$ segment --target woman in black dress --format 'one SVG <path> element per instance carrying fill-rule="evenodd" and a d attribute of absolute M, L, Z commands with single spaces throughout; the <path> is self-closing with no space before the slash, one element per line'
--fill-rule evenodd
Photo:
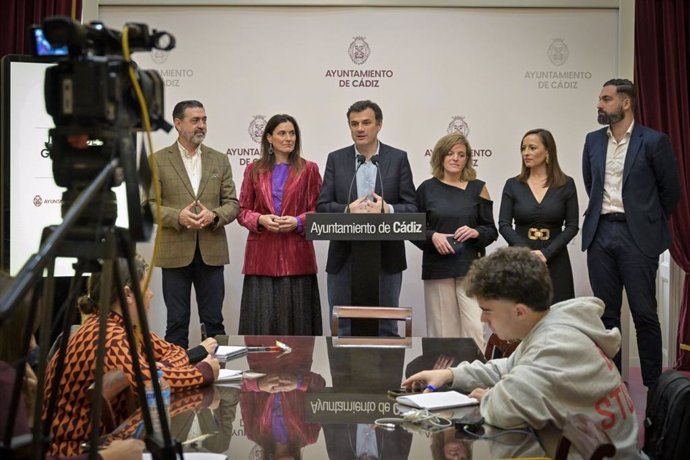
<path fill-rule="evenodd" d="M 521 141 L 522 167 L 521 173 L 516 177 L 509 179 L 504 186 L 499 216 L 499 231 L 510 246 L 522 246 L 531 248 L 533 253 L 548 266 L 554 290 L 554 303 L 575 297 L 572 271 L 567 248 L 567 244 L 574 238 L 578 231 L 578 204 L 576 188 L 573 179 L 562 172 L 558 163 L 556 144 L 551 132 L 543 129 L 534 129 L 527 132 Z"/>
<path fill-rule="evenodd" d="M 462 134 L 450 134 L 441 138 L 434 147 L 431 159 L 432 178 L 423 182 L 417 189 L 417 202 L 419 211 L 427 214 L 426 240 L 414 243 L 423 250 L 422 278 L 424 283 L 427 325 L 427 335 L 431 337 L 472 337 L 481 349 L 484 345 L 483 329 L 480 319 L 481 311 L 474 299 L 466 295 L 462 284 L 463 278 L 474 260 L 484 255 L 485 247 L 497 239 L 498 234 L 493 217 L 492 202 L 484 182 L 476 178 L 476 172 L 472 165 L 472 151 L 468 141 Z"/>

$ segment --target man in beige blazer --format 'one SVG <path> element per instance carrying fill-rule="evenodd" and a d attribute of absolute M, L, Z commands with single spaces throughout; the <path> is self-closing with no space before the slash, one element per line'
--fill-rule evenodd
<path fill-rule="evenodd" d="M 158 167 L 161 196 L 161 239 L 159 255 L 154 265 L 162 267 L 162 281 L 163 295 L 167 310 L 166 341 L 188 348 L 191 288 L 194 284 L 200 320 L 205 327 L 209 337 L 225 333 L 222 314 L 222 305 L 224 297 L 224 265 L 229 263 L 229 254 L 225 226 L 236 218 L 239 208 L 230 164 L 226 155 L 202 144 L 207 130 L 207 117 L 203 106 L 199 101 L 189 100 L 177 103 L 173 111 L 174 124 L 179 135 L 176 143 L 153 154 Z"/>

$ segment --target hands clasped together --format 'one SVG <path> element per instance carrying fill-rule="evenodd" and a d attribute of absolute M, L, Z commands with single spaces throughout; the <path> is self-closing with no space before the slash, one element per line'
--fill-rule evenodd
<path fill-rule="evenodd" d="M 349 204 L 348 208 L 350 213 L 381 213 L 383 208 L 383 213 L 388 213 L 389 209 L 388 205 L 383 198 L 375 193 L 372 193 L 374 200 L 370 200 L 367 195 L 359 198 Z"/>
<path fill-rule="evenodd" d="M 216 218 L 216 214 L 208 209 L 199 201 L 193 201 L 180 211 L 178 218 L 179 224 L 188 229 L 198 230 L 213 224 Z"/>
<path fill-rule="evenodd" d="M 272 214 L 264 214 L 259 217 L 258 221 L 259 225 L 271 232 L 292 232 L 297 228 L 298 224 L 297 218 L 293 216 L 279 216 Z"/>
<path fill-rule="evenodd" d="M 270 374 L 258 379 L 258 386 L 261 391 L 270 393 L 285 392 L 296 390 L 298 385 L 298 380 L 296 375 L 285 373 L 278 374 Z"/>

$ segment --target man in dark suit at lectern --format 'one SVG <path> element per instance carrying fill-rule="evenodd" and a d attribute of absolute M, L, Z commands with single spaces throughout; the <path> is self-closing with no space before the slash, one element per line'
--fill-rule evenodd
<path fill-rule="evenodd" d="M 625 288 L 636 330 L 643 382 L 649 388 L 654 386 L 661 372 L 662 356 L 660 326 L 657 313 L 656 282 L 659 255 L 671 246 L 671 236 L 667 222 L 679 199 L 680 188 L 675 157 L 669 138 L 664 134 L 636 123 L 633 116 L 636 100 L 636 88 L 630 80 L 614 79 L 605 83 L 600 93 L 597 107 L 599 123 L 609 126 L 587 134 L 583 155 L 583 176 L 589 200 L 582 231 L 583 250 L 587 250 L 587 260 L 590 281 L 594 295 L 605 301 L 605 310 L 602 319 L 606 328 L 621 327 L 622 288 Z M 621 368 L 620 350 L 613 361 Z"/>
<path fill-rule="evenodd" d="M 411 169 L 406 152 L 379 142 L 378 137 L 383 118 L 381 108 L 373 101 L 365 100 L 354 103 L 347 111 L 347 117 L 354 144 L 330 153 L 327 160 L 321 192 L 317 204 L 317 212 L 343 213 L 374 213 L 417 212 L 416 199 Z M 351 263 L 351 242 L 331 241 L 329 248 L 326 271 L 329 306 L 331 315 L 334 305 L 351 305 L 351 288 L 352 270 L 358 270 Z M 402 280 L 402 272 L 406 267 L 404 241 L 387 241 L 381 243 L 381 272 L 379 276 L 379 305 L 398 307 Z M 393 321 L 379 321 L 379 335 L 389 336 L 397 335 L 397 323 Z M 350 335 L 350 326 L 347 320 L 342 320 L 338 335 Z"/>

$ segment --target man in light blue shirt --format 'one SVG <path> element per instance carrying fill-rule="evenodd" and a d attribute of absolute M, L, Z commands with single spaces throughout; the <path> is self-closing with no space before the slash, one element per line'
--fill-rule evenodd
<path fill-rule="evenodd" d="M 347 111 L 347 117 L 354 145 L 331 152 L 328 157 L 321 191 L 317 204 L 317 212 L 384 213 L 417 212 L 415 189 L 406 152 L 379 142 L 378 134 L 382 127 L 383 118 L 381 108 L 373 101 L 365 100 L 354 103 Z M 327 282 L 330 313 L 335 305 L 351 305 L 351 290 L 352 271 L 360 268 L 351 266 L 351 242 L 333 240 L 330 244 L 326 270 L 328 274 Z M 397 307 L 402 283 L 402 271 L 406 269 L 404 241 L 386 241 L 381 243 L 381 272 L 379 276 L 379 305 Z M 388 336 L 398 335 L 396 321 L 380 321 L 379 335 Z M 331 331 L 334 335 L 350 335 L 350 326 L 342 319 L 339 331 Z M 356 191 L 350 185 L 356 170 Z"/>

